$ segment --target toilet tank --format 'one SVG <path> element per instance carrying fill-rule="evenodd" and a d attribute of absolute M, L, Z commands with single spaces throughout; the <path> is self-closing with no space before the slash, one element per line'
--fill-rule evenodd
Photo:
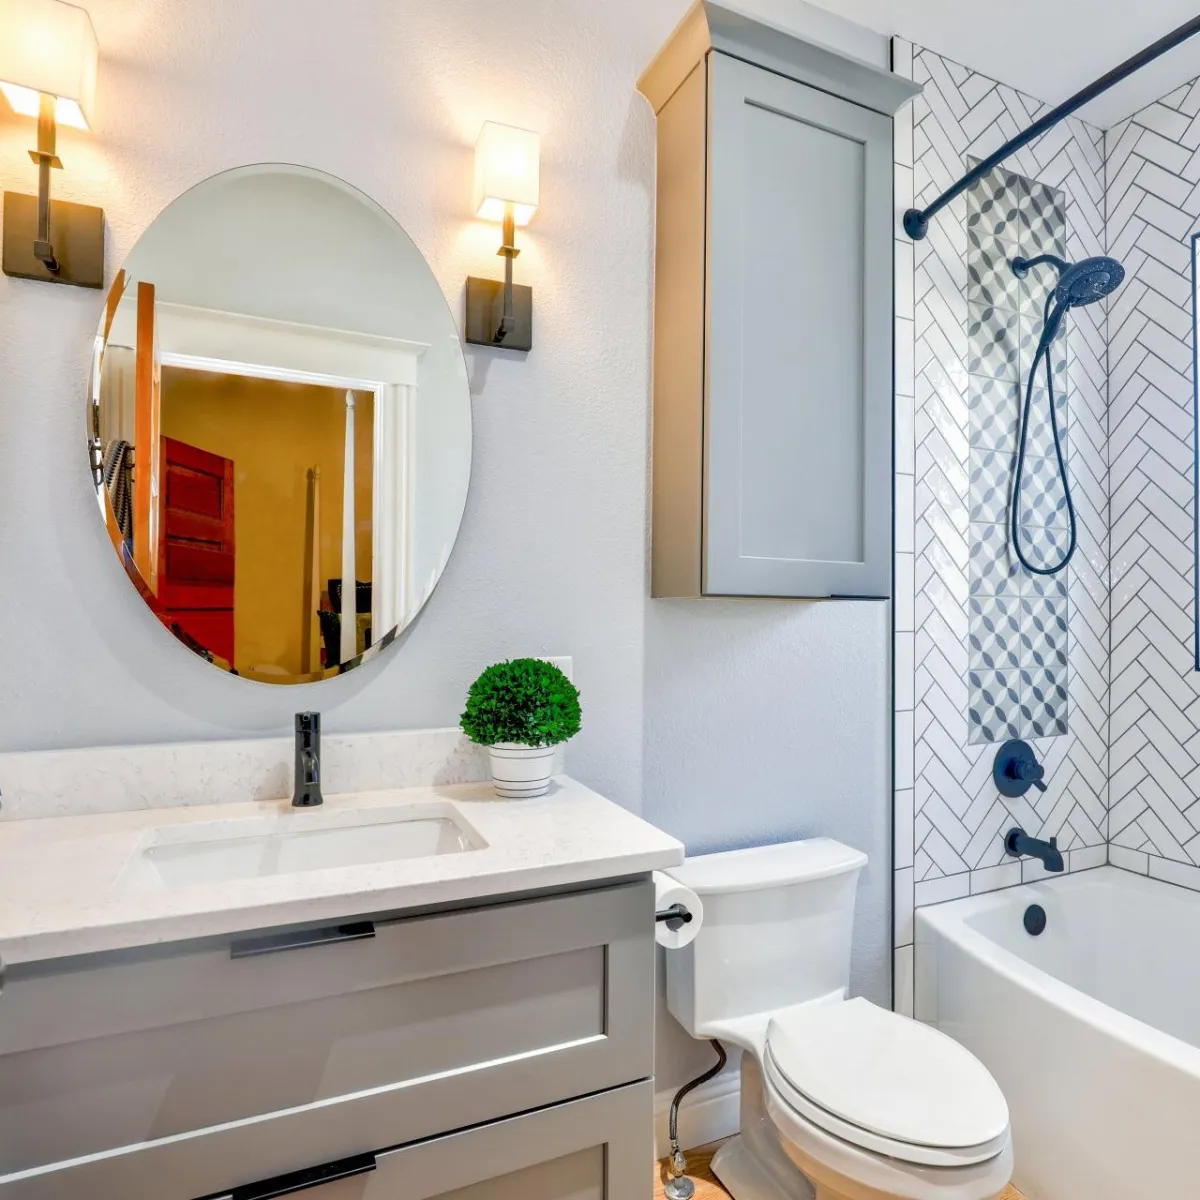
<path fill-rule="evenodd" d="M 699 894 L 704 906 L 704 922 L 696 939 L 684 949 L 666 952 L 667 996 L 669 1011 L 692 1036 L 709 1036 L 712 1023 L 771 1011 L 838 993 L 844 995 L 848 989 L 854 907 L 858 876 L 868 860 L 864 854 L 831 839 L 821 838 L 695 857 L 668 873 Z"/>

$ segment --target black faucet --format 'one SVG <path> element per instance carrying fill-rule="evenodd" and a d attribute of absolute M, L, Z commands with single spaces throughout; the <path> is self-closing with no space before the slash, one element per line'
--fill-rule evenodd
<path fill-rule="evenodd" d="M 1047 872 L 1058 873 L 1064 871 L 1064 861 L 1061 853 L 1057 847 L 1057 839 L 1053 837 L 1046 841 L 1030 837 L 1020 827 L 1014 827 L 1006 834 L 1004 843 L 1007 854 L 1014 857 L 1028 856 L 1041 859 Z"/>
<path fill-rule="evenodd" d="M 320 806 L 323 802 L 320 781 L 320 714 L 316 712 L 302 712 L 295 715 L 295 761 L 293 806 L 298 807 Z"/>

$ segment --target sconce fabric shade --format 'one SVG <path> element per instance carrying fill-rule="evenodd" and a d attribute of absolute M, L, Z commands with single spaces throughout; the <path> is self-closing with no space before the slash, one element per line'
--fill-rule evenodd
<path fill-rule="evenodd" d="M 17 114 L 38 118 L 40 94 L 54 95 L 57 123 L 88 130 L 94 103 L 98 56 L 96 35 L 87 11 L 62 0 L 0 0 L 0 89 Z"/>
<path fill-rule="evenodd" d="M 475 204 L 478 218 L 495 221 L 503 221 L 506 206 L 512 205 L 515 224 L 521 226 L 528 224 L 539 203 L 539 173 L 540 137 L 537 133 L 488 121 L 482 127 L 475 149 Z"/>

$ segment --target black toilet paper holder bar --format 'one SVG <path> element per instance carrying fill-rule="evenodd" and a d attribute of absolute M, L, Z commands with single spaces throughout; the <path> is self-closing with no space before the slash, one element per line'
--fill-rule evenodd
<path fill-rule="evenodd" d="M 683 904 L 676 903 L 664 910 L 656 913 L 655 919 L 656 923 L 666 922 L 670 931 L 675 931 L 694 920 L 693 915 Z"/>

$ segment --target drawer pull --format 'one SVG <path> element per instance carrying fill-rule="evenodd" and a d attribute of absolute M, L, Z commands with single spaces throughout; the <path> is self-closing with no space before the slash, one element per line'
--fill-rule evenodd
<path fill-rule="evenodd" d="M 377 1165 L 374 1154 L 367 1153 L 235 1188 L 229 1195 L 230 1200 L 268 1200 L 301 1192 L 324 1185 L 374 1171 Z"/>
<path fill-rule="evenodd" d="M 361 921 L 323 928 L 240 939 L 232 942 L 230 949 L 231 958 L 235 959 L 259 956 L 293 950 L 372 938 L 376 936 L 374 923 L 370 921 Z"/>

